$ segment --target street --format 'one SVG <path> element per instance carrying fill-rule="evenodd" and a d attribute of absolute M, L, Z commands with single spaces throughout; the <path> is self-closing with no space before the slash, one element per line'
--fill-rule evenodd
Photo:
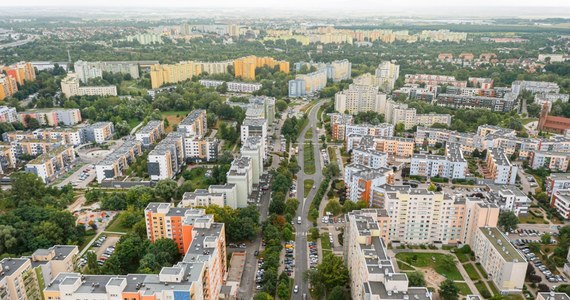
<path fill-rule="evenodd" d="M 308 114 L 309 122 L 300 134 L 298 140 L 299 149 L 298 160 L 300 170 L 297 176 L 297 196 L 301 205 L 298 210 L 298 216 L 301 216 L 302 224 L 295 224 L 296 230 L 295 250 L 296 266 L 294 274 L 294 285 L 299 285 L 299 292 L 292 294 L 291 299 L 303 299 L 303 294 L 307 294 L 307 299 L 310 299 L 310 294 L 308 289 L 308 285 L 303 279 L 303 274 L 308 268 L 308 256 L 307 233 L 312 225 L 307 218 L 311 203 L 323 179 L 321 157 L 319 143 L 319 136 L 316 129 L 317 117 L 317 113 L 324 100 L 312 107 Z M 309 130 L 313 130 L 312 139 L 315 161 L 315 174 L 311 175 L 305 174 L 304 168 L 303 151 L 303 146 L 305 142 L 305 133 Z M 311 190 L 305 200 L 304 195 L 304 179 L 314 179 L 314 184 L 317 188 Z"/>

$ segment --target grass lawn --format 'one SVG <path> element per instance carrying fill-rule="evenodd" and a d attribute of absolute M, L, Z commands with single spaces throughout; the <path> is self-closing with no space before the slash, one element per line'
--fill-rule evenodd
<path fill-rule="evenodd" d="M 408 263 L 413 266 L 418 267 L 429 267 L 433 269 L 438 273 L 444 276 L 449 279 L 454 280 L 463 280 L 463 278 L 459 272 L 455 264 L 449 266 L 445 266 L 442 262 L 445 256 L 447 256 L 453 259 L 453 256 L 436 253 L 413 253 L 405 252 L 396 254 L 396 258 Z"/>
<path fill-rule="evenodd" d="M 305 139 L 311 139 L 313 136 L 313 132 L 312 128 L 309 128 L 305 134 Z"/>
<path fill-rule="evenodd" d="M 519 219 L 520 223 L 533 224 L 542 224 L 546 222 L 547 223 L 543 218 L 541 218 L 537 217 L 530 213 L 525 216 L 519 216 Z"/>
<path fill-rule="evenodd" d="M 470 278 L 471 279 L 475 281 L 475 280 L 479 280 L 481 279 L 474 266 L 470 263 L 462 265 L 468 274 Z"/>
<path fill-rule="evenodd" d="M 408 264 L 398 260 L 397 261 L 398 266 L 401 271 L 414 271 L 415 269 L 408 265 Z"/>
<path fill-rule="evenodd" d="M 323 256 L 325 251 L 331 251 L 331 246 L 329 238 L 329 234 L 328 232 L 324 232 L 322 233 L 321 234 L 321 248 L 322 246 Z"/>
<path fill-rule="evenodd" d="M 306 179 L 308 180 L 304 180 L 304 197 L 308 197 L 307 196 L 312 188 L 314 184 L 314 180 L 310 179 Z"/>
<path fill-rule="evenodd" d="M 186 117 L 189 112 L 187 111 L 167 111 L 161 113 L 162 117 L 167 119 L 169 124 L 168 128 L 164 128 L 166 132 L 169 132 L 173 131 L 173 126 L 178 124 Z"/>
<path fill-rule="evenodd" d="M 313 145 L 312 143 L 305 143 L 304 146 L 304 170 L 306 174 L 314 174 L 315 172 L 315 165 Z"/>
<path fill-rule="evenodd" d="M 209 184 L 205 175 L 207 169 L 202 167 L 197 167 L 190 170 L 186 170 L 182 172 L 183 176 L 188 173 L 190 178 L 191 184 L 194 189 L 207 189 L 209 185 Z M 189 181 L 186 179 L 185 177 L 186 181 Z"/>
<path fill-rule="evenodd" d="M 521 119 L 521 123 L 524 125 L 525 125 L 531 122 L 538 121 L 538 118 L 523 118 L 525 119 Z"/>
<path fill-rule="evenodd" d="M 487 278 L 487 274 L 483 268 L 480 264 L 475 264 L 476 267 L 480 273 L 484 278 Z"/>
<path fill-rule="evenodd" d="M 491 293 L 486 287 L 484 283 L 485 282 L 479 281 L 474 283 L 477 289 L 481 295 L 485 293 L 484 291 L 487 291 L 490 295 Z"/>
<path fill-rule="evenodd" d="M 494 295 L 499 295 L 500 293 L 496 286 L 495 285 L 493 281 L 489 280 L 488 282 L 487 280 L 487 283 L 493 294 Z"/>
<path fill-rule="evenodd" d="M 333 147 L 328 147 L 328 151 L 330 162 L 332 163 L 337 161 L 335 148 Z"/>
<path fill-rule="evenodd" d="M 469 257 L 465 254 L 458 251 L 456 251 L 455 254 L 460 262 L 465 263 L 463 262 L 467 262 L 469 261 Z"/>
<path fill-rule="evenodd" d="M 123 227 L 121 224 L 122 218 L 122 214 L 120 213 L 119 212 L 109 224 L 106 228 L 105 231 L 114 232 L 124 232 L 126 233 L 129 229 L 130 228 Z"/>
<path fill-rule="evenodd" d="M 463 295 L 467 295 L 472 294 L 472 292 L 466 283 L 462 282 L 456 282 L 458 283 L 454 283 L 459 289 L 459 294 Z"/>

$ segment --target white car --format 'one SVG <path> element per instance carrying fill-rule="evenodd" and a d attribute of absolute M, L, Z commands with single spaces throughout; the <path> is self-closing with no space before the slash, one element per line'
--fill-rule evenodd
<path fill-rule="evenodd" d="M 298 290 L 298 285 L 295 285 L 293 292 L 296 293 L 298 293 L 299 289 Z"/>

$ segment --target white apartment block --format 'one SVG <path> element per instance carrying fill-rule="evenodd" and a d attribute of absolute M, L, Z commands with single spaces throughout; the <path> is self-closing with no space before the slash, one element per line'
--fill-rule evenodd
<path fill-rule="evenodd" d="M 416 124 L 414 125 L 421 126 L 431 126 L 435 124 L 444 124 L 448 126 L 451 126 L 451 122 L 452 118 L 451 115 L 447 114 L 417 114 L 416 117 Z"/>
<path fill-rule="evenodd" d="M 373 169 L 388 168 L 388 153 L 380 152 L 372 149 L 360 148 L 360 147 L 352 150 L 351 157 L 351 163 L 356 164 L 362 165 Z"/>
<path fill-rule="evenodd" d="M 523 287 L 528 263 L 522 254 L 512 245 L 507 237 L 495 227 L 480 227 L 470 245 L 478 261 L 501 292 L 521 292 Z"/>
<path fill-rule="evenodd" d="M 492 179 L 495 184 L 515 184 L 515 182 L 518 170 L 518 166 L 512 164 L 509 160 L 504 151 L 500 148 L 489 148 L 487 152 L 486 165 L 488 170 L 488 174 L 484 174 L 486 178 Z"/>
<path fill-rule="evenodd" d="M 114 127 L 112 122 L 98 122 L 82 128 L 83 140 L 86 142 L 91 142 L 100 144 L 105 142 L 106 140 L 111 139 L 114 133 Z"/>
<path fill-rule="evenodd" d="M 12 107 L 2 106 L 0 106 L 0 123 L 12 123 L 18 121 L 18 115 L 16 109 Z"/>
<path fill-rule="evenodd" d="M 35 272 L 34 271 L 30 259 L 26 258 L 5 258 L 0 261 L 0 299 L 17 299 L 28 300 L 41 299 L 41 293 Z"/>
<path fill-rule="evenodd" d="M 399 157 L 410 157 L 413 155 L 414 145 L 414 139 L 395 137 L 383 137 L 365 136 L 353 134 L 346 137 L 346 148 L 348 152 L 358 147 L 362 147 L 375 150 Z"/>
<path fill-rule="evenodd" d="M 96 178 L 97 182 L 100 183 L 107 179 L 114 179 L 115 177 L 124 176 L 123 172 L 127 170 L 131 163 L 135 161 L 137 157 L 142 154 L 142 143 L 137 140 L 130 139 L 126 141 L 119 147 L 95 164 Z"/>
<path fill-rule="evenodd" d="M 205 189 L 197 189 L 193 192 L 185 192 L 181 201 L 178 206 L 181 207 L 188 208 L 203 207 L 207 207 L 211 205 L 216 205 L 221 207 L 225 207 L 225 199 L 224 194 L 220 193 L 211 193 Z"/>
<path fill-rule="evenodd" d="M 231 184 L 227 183 L 228 184 L 220 185 L 210 185 L 208 189 L 209 193 L 219 193 L 223 195 L 224 197 L 224 204 L 233 208 L 237 208 L 237 189 L 235 184 Z"/>
<path fill-rule="evenodd" d="M 159 143 L 148 155 L 148 173 L 151 180 L 155 181 L 174 178 L 182 169 L 182 166 L 186 158 L 184 148 L 184 134 L 180 132 L 171 132 L 168 136 Z"/>
<path fill-rule="evenodd" d="M 242 145 L 246 143 L 246 140 L 250 137 L 260 137 L 264 156 L 264 160 L 266 157 L 266 151 L 267 129 L 268 123 L 266 119 L 248 119 L 246 118 L 243 122 L 240 128 L 240 137 Z"/>
<path fill-rule="evenodd" d="M 424 154 L 415 154 L 412 156 L 410 170 L 410 175 L 428 177 L 439 177 L 451 179 L 463 179 L 468 168 L 466 159 L 464 157 L 461 148 L 458 144 L 446 144 L 446 151 L 445 156 Z"/>
<path fill-rule="evenodd" d="M 350 114 L 355 114 L 361 112 L 367 112 L 369 111 L 381 113 L 381 109 L 385 105 L 386 99 L 386 94 L 379 92 L 377 86 L 362 85 L 350 84 L 349 89 L 338 92 L 335 96 L 335 110 L 341 113 L 347 112 Z"/>
<path fill-rule="evenodd" d="M 559 214 L 565 219 L 570 219 L 570 191 L 566 190 L 560 190 L 558 191 L 552 195 L 552 199 L 550 203 L 550 206 L 556 209 Z"/>
<path fill-rule="evenodd" d="M 404 124 L 405 129 L 408 130 L 415 126 L 417 121 L 416 116 L 416 110 L 413 108 L 408 108 L 408 104 L 398 103 L 391 100 L 386 101 L 385 116 L 386 122 L 396 125 L 400 123 Z"/>
<path fill-rule="evenodd" d="M 380 186 L 389 183 L 393 183 L 393 169 L 380 168 L 376 169 L 355 163 L 347 165 L 344 169 L 344 179 L 347 189 L 347 199 L 354 202 L 357 202 L 361 200 L 366 201 L 370 201 L 371 192 L 374 187 Z"/>
<path fill-rule="evenodd" d="M 553 82 L 529 81 L 521 81 L 517 80 L 512 83 L 511 88 L 511 92 L 516 95 L 518 95 L 524 90 L 529 91 L 532 93 L 537 93 L 550 94 L 548 93 L 558 94 L 560 91 L 558 84 Z"/>
<path fill-rule="evenodd" d="M 247 138 L 245 143 L 241 146 L 240 152 L 241 156 L 250 158 L 252 163 L 252 180 L 253 184 L 259 184 L 260 178 L 263 173 L 264 156 L 265 156 L 262 142 L 260 137 L 251 136 Z"/>
<path fill-rule="evenodd" d="M 560 191 L 570 190 L 570 173 L 553 173 L 546 178 L 545 185 L 546 192 L 552 201 L 553 195 Z"/>
<path fill-rule="evenodd" d="M 533 169 L 537 169 L 542 167 L 551 170 L 562 172 L 566 172 L 570 161 L 570 153 L 557 152 L 545 151 L 536 151 L 531 153 L 529 166 Z"/>
<path fill-rule="evenodd" d="M 489 191 L 489 195 L 488 196 L 489 200 L 499 206 L 500 209 L 514 212 L 518 216 L 523 216 L 528 214 L 528 210 L 532 202 L 527 195 L 523 192 L 516 186 L 508 186 L 502 185 L 486 184 Z"/>
<path fill-rule="evenodd" d="M 139 67 L 138 62 L 118 61 L 100 62 L 88 62 L 79 60 L 74 63 L 74 69 L 79 79 L 83 83 L 87 83 L 91 79 L 98 78 L 102 78 L 103 72 L 116 73 L 130 74 L 133 79 L 139 78 Z"/>
<path fill-rule="evenodd" d="M 206 110 L 193 110 L 179 123 L 178 127 L 178 131 L 186 134 L 191 136 L 204 137 L 207 132 L 207 115 Z"/>
<path fill-rule="evenodd" d="M 61 82 L 61 88 L 63 93 L 66 97 L 79 96 L 117 96 L 117 90 L 116 86 L 92 86 L 80 87 L 79 83 L 79 79 L 75 73 L 68 73 L 67 77 L 64 78 Z"/>
<path fill-rule="evenodd" d="M 399 65 L 392 63 L 388 61 L 384 61 L 380 63 L 375 71 L 375 75 L 378 81 L 379 88 L 383 91 L 388 92 L 394 89 L 395 84 L 399 76 Z"/>
<path fill-rule="evenodd" d="M 426 287 L 409 287 L 409 282 L 406 273 L 396 273 L 392 260 L 387 254 L 387 248 L 381 234 L 387 225 L 385 211 L 381 210 L 368 209 L 364 210 L 351 212 L 345 216 L 346 220 L 344 234 L 344 260 L 349 272 L 351 288 L 351 299 L 386 300 L 407 300 L 411 299 L 420 300 L 432 300 L 432 294 Z"/>
<path fill-rule="evenodd" d="M 228 82 L 217 80 L 208 80 L 202 79 L 204 80 L 199 80 L 200 84 L 206 87 L 210 87 L 217 88 L 225 83 L 227 86 L 227 91 L 231 92 L 244 93 L 252 93 L 261 89 L 263 84 L 257 83 L 235 82 Z"/>
<path fill-rule="evenodd" d="M 393 137 L 394 133 L 395 126 L 393 124 L 385 123 L 375 125 L 364 124 L 354 125 L 345 125 L 345 136 L 353 134 L 362 135 L 366 135 L 382 137 Z"/>
<path fill-rule="evenodd" d="M 159 120 L 153 120 L 148 122 L 145 126 L 138 130 L 135 135 L 135 139 L 143 144 L 144 147 L 147 147 L 159 141 L 164 133 L 164 122 Z"/>
<path fill-rule="evenodd" d="M 230 169 L 227 173 L 227 183 L 236 185 L 236 207 L 246 207 L 248 204 L 248 200 L 253 188 L 253 171 L 252 160 L 248 157 L 240 157 L 233 160 Z"/>

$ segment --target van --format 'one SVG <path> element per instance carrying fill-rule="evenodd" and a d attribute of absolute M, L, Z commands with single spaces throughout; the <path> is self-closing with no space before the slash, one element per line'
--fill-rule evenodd
<path fill-rule="evenodd" d="M 297 223 L 297 224 L 301 224 L 302 223 L 301 216 L 298 216 Z"/>

